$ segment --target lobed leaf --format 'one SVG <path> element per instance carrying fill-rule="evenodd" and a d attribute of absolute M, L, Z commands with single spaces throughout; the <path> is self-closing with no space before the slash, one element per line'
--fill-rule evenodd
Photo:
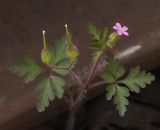
<path fill-rule="evenodd" d="M 93 40 L 95 40 L 99 41 L 101 36 L 101 32 L 99 28 L 97 26 L 90 22 L 87 22 L 86 25 L 88 33 L 91 35 Z"/>
<path fill-rule="evenodd" d="M 69 67 L 74 68 L 74 66 L 77 62 L 77 59 L 76 59 L 73 61 L 68 58 L 66 54 L 67 46 L 68 46 L 67 44 L 67 40 L 68 39 L 64 38 L 60 40 L 55 43 L 55 47 L 51 49 L 51 60 L 50 64 L 53 64 L 55 66 L 60 67 L 65 69 L 60 69 L 56 68 L 56 67 L 52 69 L 55 72 L 61 75 L 65 75 L 69 73 L 68 72 L 67 68 Z"/>
<path fill-rule="evenodd" d="M 101 35 L 100 39 L 102 40 L 100 41 L 106 41 L 106 39 L 108 35 L 108 27 L 105 27 L 102 32 Z"/>
<path fill-rule="evenodd" d="M 119 112 L 120 117 L 121 116 L 125 116 L 124 115 L 127 109 L 126 108 L 126 107 L 129 103 L 127 97 L 128 97 L 130 96 L 129 91 L 129 89 L 127 87 L 121 86 L 117 84 L 111 84 L 107 86 L 106 91 L 107 91 L 106 96 L 107 100 L 111 100 L 113 96 L 114 102 L 115 105 L 116 103 L 116 108 Z"/>
<path fill-rule="evenodd" d="M 64 90 L 63 86 L 64 88 L 65 82 L 62 78 L 61 78 L 57 76 L 52 76 L 51 79 L 51 84 L 54 91 L 56 97 L 60 99 L 63 97 Z"/>
<path fill-rule="evenodd" d="M 53 91 L 53 89 L 50 82 L 51 82 L 50 79 L 51 78 L 44 78 L 43 80 L 42 78 L 38 84 L 37 89 L 36 87 L 37 99 L 37 108 L 38 112 L 41 112 L 45 110 L 46 109 L 44 108 L 49 106 L 49 101 L 53 101 L 55 99 L 55 95 Z"/>
<path fill-rule="evenodd" d="M 28 83 L 34 80 L 35 80 L 36 77 L 43 71 L 41 67 L 35 62 L 35 60 L 28 58 L 25 59 L 21 61 L 16 64 L 10 66 L 9 69 L 11 72 L 15 73 L 19 76 L 22 77 L 25 83 Z"/>
<path fill-rule="evenodd" d="M 119 64 L 117 60 L 111 55 L 108 57 L 108 61 L 107 59 L 108 63 L 106 67 L 108 69 L 103 73 L 101 74 L 101 78 L 107 81 L 107 83 L 112 83 L 122 76 L 123 76 L 125 72 L 124 68 L 120 65 Z"/>
<path fill-rule="evenodd" d="M 107 86 L 106 91 L 107 91 L 106 96 L 107 100 L 111 100 L 114 95 L 115 95 L 116 91 L 116 85 L 115 84 L 111 84 Z"/>
<path fill-rule="evenodd" d="M 120 116 L 124 116 L 124 115 L 126 111 L 126 107 L 128 104 L 129 103 L 127 98 L 130 94 L 129 95 L 129 90 L 137 93 L 140 92 L 140 88 L 142 88 L 146 87 L 147 84 L 151 84 L 152 81 L 155 80 L 155 76 L 150 73 L 146 73 L 145 71 L 140 71 L 140 67 L 138 66 L 134 68 L 131 69 L 127 77 L 124 79 L 122 80 L 118 78 L 122 77 L 125 73 L 125 71 L 123 67 L 119 65 L 117 61 L 113 56 L 109 56 L 108 59 L 107 70 L 103 73 L 101 74 L 101 78 L 105 80 L 109 84 L 106 89 L 107 92 L 106 95 L 107 100 L 111 100 L 113 96 L 114 102 L 115 105 L 116 103 L 116 108 L 119 112 Z"/>
<path fill-rule="evenodd" d="M 114 104 L 116 104 L 116 108 L 119 112 L 120 117 L 121 116 L 124 116 L 125 113 L 127 109 L 126 110 L 126 105 L 130 104 L 129 103 L 127 97 L 130 96 L 128 88 L 122 86 L 116 85 L 116 92 L 114 98 Z"/>
<path fill-rule="evenodd" d="M 49 101 L 53 101 L 55 98 L 56 97 L 60 99 L 63 97 L 64 89 L 64 87 L 63 89 L 65 83 L 63 79 L 57 76 L 52 76 L 49 78 L 44 78 L 40 80 L 36 89 L 37 97 L 37 110 L 40 112 L 44 111 L 46 107 L 50 106 L 49 105 Z"/>
<path fill-rule="evenodd" d="M 121 83 L 125 84 L 130 90 L 130 91 L 138 93 L 140 92 L 140 88 L 145 88 L 147 84 L 151 84 L 151 82 L 155 80 L 155 76 L 150 73 L 148 73 L 144 71 L 140 71 L 140 67 L 138 66 L 136 67 L 131 69 L 128 75 L 125 79 L 121 80 Z"/>

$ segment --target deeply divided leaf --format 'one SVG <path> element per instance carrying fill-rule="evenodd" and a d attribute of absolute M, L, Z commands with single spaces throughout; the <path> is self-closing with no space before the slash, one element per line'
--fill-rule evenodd
<path fill-rule="evenodd" d="M 43 78 L 45 79 L 41 79 L 38 85 L 36 90 L 37 96 L 37 109 L 40 113 L 41 112 L 45 110 L 46 109 L 44 108 L 49 106 L 49 101 L 53 101 L 55 99 L 55 95 L 53 91 L 53 89 L 50 82 L 51 82 L 50 79 L 51 78 Z"/>
<path fill-rule="evenodd" d="M 87 22 L 86 25 L 88 33 L 90 34 L 93 40 L 98 40 L 96 41 L 100 40 L 101 35 L 101 31 L 100 30 L 97 26 L 90 22 Z"/>
<path fill-rule="evenodd" d="M 120 117 L 121 116 L 125 116 L 124 115 L 126 111 L 126 107 L 129 103 L 127 98 L 130 94 L 129 93 L 129 89 L 123 86 L 121 86 L 117 84 L 111 84 L 107 86 L 106 91 L 107 91 L 106 96 L 107 100 L 111 100 L 113 96 L 114 100 L 114 104 L 116 104 L 116 108 L 119 112 Z"/>
<path fill-rule="evenodd" d="M 107 91 L 106 96 L 107 100 L 111 100 L 114 95 L 115 95 L 116 91 L 116 85 L 115 84 L 111 84 L 107 86 L 106 91 Z"/>
<path fill-rule="evenodd" d="M 63 96 L 64 90 L 63 86 L 64 88 L 65 81 L 61 78 L 57 76 L 52 76 L 51 80 L 51 84 L 54 92 L 57 98 L 61 99 Z"/>
<path fill-rule="evenodd" d="M 140 67 L 138 66 L 136 67 L 131 69 L 128 75 L 125 79 L 120 82 L 124 84 L 131 90 L 129 91 L 132 91 L 138 93 L 140 92 L 140 88 L 145 88 L 147 84 L 151 84 L 151 82 L 155 80 L 155 76 L 150 73 L 148 73 L 144 71 L 140 71 Z"/>
<path fill-rule="evenodd" d="M 101 41 L 104 41 L 102 42 L 106 41 L 106 40 L 108 33 L 108 27 L 105 27 L 102 32 L 101 35 Z"/>
<path fill-rule="evenodd" d="M 127 97 L 130 95 L 129 92 L 128 88 L 122 86 L 118 86 L 117 84 L 116 88 L 116 92 L 114 98 L 114 104 L 116 104 L 116 108 L 119 112 L 120 117 L 121 116 L 124 116 L 125 113 L 127 109 L 126 110 L 126 105 L 130 104 L 129 103 Z"/>
<path fill-rule="evenodd" d="M 59 68 L 53 68 L 53 71 L 61 75 L 65 75 L 69 73 L 68 72 L 67 68 L 73 68 L 76 63 L 77 63 L 77 59 L 76 59 L 73 61 L 72 61 L 68 58 L 66 54 L 67 46 L 67 39 L 65 38 L 62 39 L 56 42 L 54 47 L 51 51 L 51 59 L 50 64 L 54 64 L 52 65 L 59 67 Z M 64 68 L 62 69 L 58 69 L 60 68 Z"/>
<path fill-rule="evenodd" d="M 63 97 L 64 89 L 64 87 L 63 89 L 65 83 L 63 79 L 57 76 L 50 76 L 52 77 L 48 78 L 41 79 L 38 85 L 36 90 L 37 96 L 37 110 L 40 112 L 44 111 L 46 107 L 50 106 L 49 105 L 49 101 L 53 101 L 55 98 L 56 97 L 60 99 Z"/>
<path fill-rule="evenodd" d="M 106 95 L 107 100 L 111 100 L 113 97 L 114 101 L 114 104 L 116 104 L 116 108 L 119 112 L 120 116 L 124 116 L 124 115 L 126 111 L 126 107 L 128 104 L 129 103 L 127 98 L 130 94 L 129 95 L 129 90 L 137 93 L 140 92 L 140 88 L 142 88 L 146 87 L 147 84 L 151 84 L 151 82 L 155 80 L 155 76 L 150 73 L 148 73 L 144 71 L 140 71 L 140 67 L 138 66 L 134 68 L 131 69 L 127 77 L 123 79 L 122 80 L 122 76 L 126 73 L 125 72 L 124 68 L 120 65 L 119 64 L 117 60 L 115 60 L 113 56 L 109 56 L 107 62 L 108 60 L 108 63 L 106 67 L 108 69 L 103 73 L 101 74 L 101 78 L 103 79 L 109 84 L 106 89 L 107 92 Z"/>
<path fill-rule="evenodd" d="M 106 65 L 107 70 L 105 70 L 105 72 L 101 74 L 101 78 L 102 78 L 108 82 L 106 83 L 112 83 L 122 76 L 123 76 L 125 72 L 124 68 L 120 65 L 119 64 L 117 60 L 112 56 L 110 55 L 108 58 L 107 63 L 108 61 L 107 67 Z"/>
<path fill-rule="evenodd" d="M 43 71 L 41 67 L 35 62 L 35 60 L 28 58 L 26 59 L 25 59 L 19 62 L 18 63 L 11 66 L 10 66 L 9 70 L 14 73 L 15 73 L 21 77 L 23 78 L 24 82 L 25 82 L 27 83 L 32 81 L 35 80 L 36 77 Z"/>

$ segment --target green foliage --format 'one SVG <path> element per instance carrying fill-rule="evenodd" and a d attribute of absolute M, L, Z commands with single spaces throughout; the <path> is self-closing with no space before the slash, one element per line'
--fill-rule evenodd
<path fill-rule="evenodd" d="M 155 80 L 155 76 L 150 73 L 146 73 L 145 71 L 140 71 L 140 67 L 138 66 L 136 67 L 131 69 L 128 75 L 125 79 L 121 80 L 121 83 L 125 84 L 130 90 L 130 91 L 138 93 L 140 92 L 140 88 L 145 88 L 147 84 L 151 84 L 151 82 Z"/>
<path fill-rule="evenodd" d="M 92 59 L 94 63 L 97 61 L 100 56 L 101 56 L 102 52 L 101 50 L 97 50 L 93 52 L 92 55 Z"/>
<path fill-rule="evenodd" d="M 105 42 L 107 38 L 108 34 L 108 27 L 104 27 L 103 32 L 102 30 L 100 38 L 102 42 Z"/>
<path fill-rule="evenodd" d="M 86 25 L 88 33 L 91 35 L 92 40 L 94 40 L 99 41 L 101 37 L 101 30 L 95 25 L 91 22 L 87 21 L 89 22 L 86 22 Z"/>
<path fill-rule="evenodd" d="M 67 68 L 74 68 L 74 66 L 77 62 L 77 59 L 74 59 L 73 61 L 69 59 L 67 55 L 66 54 L 66 50 L 68 45 L 67 44 L 67 39 L 65 38 L 60 39 L 62 40 L 56 41 L 54 48 L 52 48 L 50 52 L 51 52 L 51 59 L 50 64 L 51 64 L 58 67 L 64 68 L 65 69 L 60 69 L 56 68 L 56 67 L 52 69 L 55 72 L 61 75 L 65 75 L 69 73 L 68 72 Z"/>
<path fill-rule="evenodd" d="M 106 47 L 106 41 L 108 34 L 108 27 L 106 27 L 102 30 L 100 30 L 97 26 L 90 22 L 87 22 L 86 26 L 87 28 L 88 33 L 91 35 L 91 43 L 90 47 L 93 49 L 102 49 Z"/>
<path fill-rule="evenodd" d="M 129 103 L 127 97 L 130 96 L 128 88 L 122 86 L 116 85 L 116 92 L 114 98 L 114 104 L 116 104 L 116 108 L 119 112 L 120 117 L 121 116 L 124 116 L 125 113 L 127 109 L 126 110 L 126 105 L 130 104 Z"/>
<path fill-rule="evenodd" d="M 125 71 L 123 67 L 120 65 L 119 64 L 117 60 L 113 58 L 115 57 L 111 56 L 113 55 L 109 55 L 107 61 L 108 62 L 107 67 L 106 65 L 107 70 L 105 70 L 105 72 L 101 74 L 101 78 L 102 78 L 108 82 L 106 83 L 114 83 L 114 81 L 115 81 L 119 78 L 124 75 Z"/>
<path fill-rule="evenodd" d="M 107 44 L 106 44 L 107 42 L 106 41 L 108 34 L 108 28 L 106 27 L 102 30 L 100 30 L 97 26 L 90 22 L 86 22 L 88 23 L 86 24 L 88 33 L 91 35 L 91 41 L 90 48 L 93 49 L 93 53 L 92 56 L 93 62 L 96 62 L 97 60 L 101 55 Z"/>
<path fill-rule="evenodd" d="M 37 88 L 38 101 L 37 106 L 38 111 L 40 112 L 45 110 L 45 107 L 48 107 L 49 103 L 49 101 L 53 101 L 55 98 L 55 97 L 59 98 L 59 99 L 63 97 L 64 90 L 63 85 L 64 87 L 64 81 L 63 79 L 59 77 L 54 75 L 52 76 L 50 76 L 50 78 L 43 79 L 43 81 L 39 83 L 38 87 Z M 64 75 L 68 74 L 69 71 L 68 68 L 72 69 L 77 62 L 77 59 L 71 60 L 70 60 L 66 54 L 66 52 L 68 45 L 66 37 L 65 37 L 58 41 L 56 41 L 54 48 L 50 49 L 51 55 L 51 59 L 49 63 L 49 65 L 53 65 L 51 67 L 53 72 L 56 72 L 57 74 Z"/>
<path fill-rule="evenodd" d="M 115 95 L 116 91 L 116 85 L 115 84 L 111 84 L 107 86 L 106 91 L 107 91 L 106 96 L 107 100 L 111 100 L 114 95 Z"/>
<path fill-rule="evenodd" d="M 44 111 L 46 106 L 47 108 L 49 105 L 49 101 L 53 101 L 55 98 L 55 97 L 52 86 L 51 87 L 51 82 L 49 78 L 43 78 L 45 79 L 41 79 L 36 90 L 37 96 L 37 110 L 40 112 Z"/>
<path fill-rule="evenodd" d="M 41 60 L 48 68 L 47 72 L 48 76 L 43 78 L 39 80 L 36 88 L 37 98 L 37 109 L 40 113 L 45 110 L 45 108 L 49 106 L 49 102 L 54 100 L 55 98 L 62 99 L 64 94 L 64 89 L 65 81 L 59 76 L 64 76 L 68 74 L 70 70 L 74 68 L 74 67 L 77 62 L 77 57 L 80 55 L 78 50 L 72 41 L 71 33 L 68 30 L 67 25 L 65 25 L 66 31 L 66 37 L 56 42 L 54 47 L 50 49 L 47 48 L 45 36 L 45 31 L 43 31 L 43 43 L 44 45 L 41 54 Z M 139 93 L 141 88 L 145 88 L 147 84 L 151 84 L 151 82 L 155 80 L 155 76 L 150 73 L 144 72 L 146 71 L 141 71 L 139 66 L 132 68 L 127 76 L 125 74 L 125 70 L 111 54 L 107 59 L 108 63 L 106 66 L 107 69 L 100 75 L 103 80 L 108 84 L 106 88 L 106 100 L 113 100 L 115 104 L 120 116 L 124 116 L 127 109 L 126 108 L 129 103 L 128 98 L 130 95 L 129 91 Z M 112 48 L 119 38 L 117 32 L 115 32 L 108 34 L 108 28 L 106 27 L 103 29 L 98 28 L 97 26 L 90 22 L 87 22 L 87 30 L 91 37 L 91 43 L 90 48 L 93 49 L 92 58 L 95 63 L 101 56 L 106 48 L 107 47 Z M 32 59 L 27 58 L 16 64 L 11 66 L 9 70 L 23 78 L 24 82 L 28 83 L 35 80 L 37 77 L 44 70 Z M 83 97 L 85 95 L 77 95 L 79 92 L 79 88 L 71 87 L 69 92 L 68 90 L 67 95 L 69 99 L 72 97 L 72 99 L 76 98 L 74 102 L 81 101 L 79 96 Z M 96 64 L 95 64 L 94 68 L 91 72 L 91 74 L 88 79 L 86 85 L 85 82 L 83 88 L 86 92 L 90 86 L 86 86 L 91 83 L 95 68 Z M 79 81 L 76 76 L 72 72 L 72 76 Z"/>
<path fill-rule="evenodd" d="M 124 115 L 126 111 L 126 106 L 129 103 L 127 98 L 130 94 L 129 95 L 129 90 L 136 93 L 140 91 L 140 88 L 142 88 L 146 87 L 146 84 L 149 84 L 156 79 L 155 78 L 151 73 L 147 73 L 144 71 L 140 71 L 140 67 L 136 67 L 130 70 L 129 74 L 123 80 L 122 77 L 124 76 L 125 72 L 124 68 L 123 68 L 113 56 L 109 56 L 108 59 L 107 70 L 103 73 L 101 74 L 101 78 L 103 79 L 109 84 L 106 89 L 107 92 L 106 95 L 107 100 L 111 100 L 113 96 L 114 100 L 114 104 L 116 104 L 116 108 L 119 112 L 120 116 L 124 116 Z"/>
<path fill-rule="evenodd" d="M 35 80 L 36 77 L 43 71 L 41 67 L 32 59 L 28 58 L 25 59 L 21 61 L 16 64 L 10 66 L 9 69 L 11 72 L 15 73 L 19 76 L 22 77 L 25 83 L 28 83 L 34 80 Z"/>
<path fill-rule="evenodd" d="M 53 101 L 55 98 L 56 97 L 60 99 L 63 97 L 64 90 L 63 85 L 64 87 L 64 80 L 61 78 L 57 76 L 52 76 L 49 78 L 44 78 L 40 80 L 38 86 L 36 90 L 37 96 L 37 110 L 40 112 L 44 111 L 46 106 L 47 108 L 49 105 L 49 101 Z"/>
<path fill-rule="evenodd" d="M 61 99 L 63 96 L 64 90 L 63 86 L 64 88 L 65 82 L 62 78 L 61 78 L 58 76 L 53 76 L 52 75 L 51 80 L 52 87 L 57 98 Z"/>
<path fill-rule="evenodd" d="M 129 103 L 127 98 L 130 94 L 129 93 L 129 89 L 127 87 L 121 86 L 117 84 L 111 84 L 109 85 L 108 85 L 106 89 L 107 93 L 106 94 L 107 100 L 111 100 L 113 96 L 114 98 L 114 104 L 116 104 L 116 108 L 119 112 L 120 117 L 121 116 L 125 116 L 124 115 L 126 111 L 126 105 L 130 104 Z"/>

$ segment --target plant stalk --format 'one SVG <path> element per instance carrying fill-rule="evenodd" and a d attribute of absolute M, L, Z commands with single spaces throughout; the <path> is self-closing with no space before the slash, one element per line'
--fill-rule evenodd
<path fill-rule="evenodd" d="M 83 101 L 84 97 L 85 99 L 86 94 L 89 89 L 98 85 L 106 84 L 106 82 L 101 82 L 90 85 L 91 82 L 95 73 L 95 71 L 99 63 L 101 57 L 104 51 L 103 49 L 101 54 L 95 63 L 92 68 L 85 84 L 82 83 L 78 76 L 74 74 L 72 70 L 70 70 L 72 77 L 77 81 L 78 81 L 81 86 L 80 91 L 78 94 L 77 98 L 74 100 L 73 104 L 70 104 L 70 113 L 67 124 L 66 130 L 74 130 L 75 125 L 76 115 L 77 112 L 79 107 Z"/>

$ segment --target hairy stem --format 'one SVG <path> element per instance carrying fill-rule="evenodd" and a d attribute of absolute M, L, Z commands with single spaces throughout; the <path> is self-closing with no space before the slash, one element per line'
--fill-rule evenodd
<path fill-rule="evenodd" d="M 85 84 L 85 88 L 84 86 L 85 90 L 90 89 L 91 85 L 90 87 L 90 84 L 95 73 L 96 69 L 98 65 L 102 55 L 104 51 L 103 49 L 102 52 L 100 56 L 99 56 L 97 60 L 94 64 L 91 70 L 87 80 Z"/>
<path fill-rule="evenodd" d="M 92 84 L 91 83 L 91 87 L 89 88 L 93 88 L 99 86 L 108 84 L 106 82 L 106 81 L 103 80 Z"/>
<path fill-rule="evenodd" d="M 69 71 L 73 79 L 77 82 L 80 87 L 84 86 L 83 82 L 81 81 L 79 77 L 75 74 L 71 68 L 71 67 L 73 63 L 73 62 L 68 66 L 70 67 L 66 67 L 56 66 L 51 64 L 47 64 L 47 66 L 53 69 L 55 69 L 68 70 Z M 55 70 L 53 70 L 53 71 L 54 71 Z"/>
<path fill-rule="evenodd" d="M 78 82 L 79 86 L 82 87 L 83 85 L 83 84 L 79 77 L 71 70 L 70 71 L 71 75 L 74 80 Z"/>
<path fill-rule="evenodd" d="M 69 118 L 68 118 L 66 130 L 74 130 L 74 129 L 76 122 L 76 114 L 84 98 L 85 98 L 86 92 L 85 92 L 81 90 L 79 94 L 75 100 L 73 101 L 75 102 L 70 103 L 70 111 Z"/>
<path fill-rule="evenodd" d="M 106 82 L 103 82 L 95 83 L 91 85 L 90 84 L 92 80 L 95 73 L 97 67 L 99 63 L 101 57 L 104 51 L 103 49 L 102 52 L 100 56 L 99 56 L 97 60 L 94 64 L 90 72 L 86 82 L 87 83 L 83 84 L 77 75 L 75 75 L 71 69 L 70 72 L 73 78 L 77 81 L 78 81 L 78 82 L 81 87 L 77 97 L 73 102 L 73 104 L 71 106 L 69 118 L 67 124 L 66 130 L 74 130 L 75 120 L 76 113 L 79 107 L 83 101 L 86 95 L 87 91 L 91 88 L 95 87 L 99 85 L 106 84 Z"/>

